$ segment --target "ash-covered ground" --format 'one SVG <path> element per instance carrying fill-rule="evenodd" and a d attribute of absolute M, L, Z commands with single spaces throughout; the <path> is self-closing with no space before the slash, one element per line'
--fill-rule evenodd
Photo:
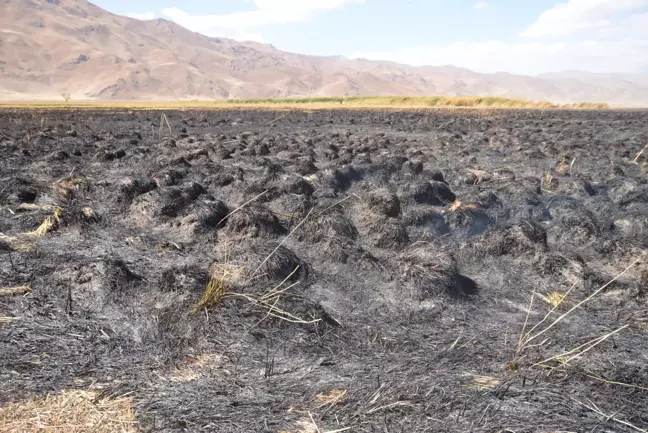
<path fill-rule="evenodd" d="M 0 405 L 69 390 L 100 389 L 102 397 L 133 396 L 138 431 L 147 432 L 505 432 L 627 432 L 648 430 L 648 194 L 647 155 L 635 156 L 648 142 L 648 113 L 644 111 L 261 111 L 85 111 L 4 111 L 0 113 L 0 288 L 27 287 L 0 295 Z"/>

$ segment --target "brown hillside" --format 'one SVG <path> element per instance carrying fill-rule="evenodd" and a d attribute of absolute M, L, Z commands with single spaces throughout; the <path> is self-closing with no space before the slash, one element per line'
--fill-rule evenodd
<path fill-rule="evenodd" d="M 648 79 L 644 76 L 561 74 L 532 77 L 500 73 L 482 74 L 455 67 L 414 67 L 386 62 L 300 55 L 281 51 L 269 45 L 203 36 L 164 19 L 142 21 L 112 14 L 84 0 L 0 0 L 0 99 L 59 99 L 62 92 L 69 92 L 73 99 L 107 99 L 120 100 L 245 98 L 258 97 L 385 95 L 499 96 L 559 102 L 596 101 L 627 105 L 648 105 Z"/>

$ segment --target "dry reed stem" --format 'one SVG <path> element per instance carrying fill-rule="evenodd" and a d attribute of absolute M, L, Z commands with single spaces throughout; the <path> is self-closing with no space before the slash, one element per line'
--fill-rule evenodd
<path fill-rule="evenodd" d="M 648 433 L 648 430 L 640 428 L 626 421 L 616 418 L 616 416 L 621 411 L 618 411 L 610 415 L 607 415 L 594 404 L 591 400 L 587 399 L 591 406 L 589 406 L 577 400 L 572 399 L 577 403 L 592 411 L 598 415 L 604 418 L 606 422 L 611 420 L 628 427 L 636 431 L 643 433 Z"/>
<path fill-rule="evenodd" d="M 545 315 L 543 319 L 539 322 L 530 330 L 525 334 L 521 334 L 521 338 L 520 341 L 524 343 L 518 346 L 519 352 L 528 346 L 528 342 L 530 342 L 529 335 L 547 320 L 559 306 L 559 305 L 554 305 L 552 309 Z M 576 283 L 564 294 L 563 301 L 567 297 L 572 290 L 576 287 Z M 532 298 L 535 297 L 536 293 L 535 288 L 533 293 Z M 527 317 L 530 312 L 529 309 Z"/>
<path fill-rule="evenodd" d="M 160 118 L 159 137 L 157 138 L 161 138 L 161 134 L 163 129 L 163 120 L 165 121 L 169 131 L 169 137 L 172 137 L 172 130 L 167 117 L 166 114 L 162 113 Z"/>
<path fill-rule="evenodd" d="M 23 295 L 31 292 L 32 291 L 31 287 L 27 286 L 17 286 L 19 287 L 5 288 L 0 289 L 0 297 L 4 296 Z"/>
<path fill-rule="evenodd" d="M 648 150 L 648 144 L 646 144 L 646 146 L 638 153 L 633 161 L 634 163 L 638 163 L 639 159 L 646 150 Z"/>
<path fill-rule="evenodd" d="M 629 327 L 629 325 L 626 325 L 613 331 L 603 336 L 589 341 L 571 350 L 558 355 L 556 355 L 545 360 L 534 364 L 534 366 L 545 366 L 549 362 L 555 360 L 559 360 L 562 365 L 568 365 L 571 361 L 584 354 L 612 336 Z M 570 355 L 573 355 L 565 360 L 560 359 Z"/>
<path fill-rule="evenodd" d="M 353 197 L 360 198 L 355 194 L 353 194 L 346 197 L 331 205 L 319 213 L 315 216 L 317 218 L 322 215 L 329 210 L 338 205 Z"/>
<path fill-rule="evenodd" d="M 287 322 L 299 324 L 312 324 L 320 322 L 322 319 L 306 320 L 276 307 L 276 300 L 274 305 L 267 301 L 263 301 L 254 297 L 253 296 L 241 293 L 232 293 L 227 295 L 228 296 L 243 298 L 255 306 L 267 311 L 267 315 Z"/>
<path fill-rule="evenodd" d="M 300 266 L 298 265 L 288 276 L 272 289 L 260 298 L 262 300 L 266 300 L 273 297 L 277 296 L 295 285 L 296 283 L 284 289 L 280 290 L 277 290 L 288 280 L 299 270 Z"/>
<path fill-rule="evenodd" d="M 51 205 L 43 205 L 32 203 L 22 203 L 15 209 L 18 211 L 39 210 L 46 210 L 50 211 L 55 209 L 55 207 Z"/>
<path fill-rule="evenodd" d="M 631 384 L 615 381 L 608 380 L 604 378 L 591 374 L 590 375 L 588 371 L 585 375 L 591 378 L 606 384 L 621 386 L 635 389 L 643 391 L 648 391 L 648 387 L 645 387 L 637 385 Z"/>
<path fill-rule="evenodd" d="M 534 287 L 530 300 L 530 301 L 525 319 L 525 321 L 519 338 L 518 343 L 516 350 L 516 354 L 519 354 L 522 350 L 523 346 L 522 342 L 525 335 L 525 331 L 527 326 L 529 317 L 533 306 L 533 304 L 535 297 L 536 291 L 535 287 Z M 545 318 L 547 317 L 546 315 Z"/>
<path fill-rule="evenodd" d="M 525 339 L 525 347 L 530 342 L 536 339 L 551 329 L 560 322 L 566 317 L 581 306 L 592 299 L 597 295 L 608 287 L 631 269 L 641 261 L 640 259 L 637 259 L 628 267 L 622 272 L 607 283 L 602 286 L 593 293 L 583 300 L 578 303 L 573 307 L 565 313 L 558 318 L 548 326 L 544 329 L 536 334 Z M 529 336 L 533 329 L 526 334 Z M 568 291 L 565 297 L 570 292 Z M 554 307 L 553 311 L 557 307 Z"/>
<path fill-rule="evenodd" d="M 273 124 L 273 123 L 286 117 L 290 114 L 292 113 L 290 112 L 289 112 L 285 114 L 264 124 L 263 126 L 267 126 Z"/>

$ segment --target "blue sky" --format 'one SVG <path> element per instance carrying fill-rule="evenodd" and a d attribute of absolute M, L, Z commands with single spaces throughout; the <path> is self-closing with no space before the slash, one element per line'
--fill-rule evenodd
<path fill-rule="evenodd" d="M 112 12 L 142 19 L 165 18 L 203 34 L 270 43 L 282 50 L 317 55 L 340 55 L 388 60 L 417 65 L 436 65 L 451 64 L 485 72 L 505 72 L 531 74 L 569 70 L 583 70 L 595 72 L 648 72 L 648 0 L 384 0 L 184 0 L 180 2 L 176 0 L 96 0 L 98 5 Z"/>

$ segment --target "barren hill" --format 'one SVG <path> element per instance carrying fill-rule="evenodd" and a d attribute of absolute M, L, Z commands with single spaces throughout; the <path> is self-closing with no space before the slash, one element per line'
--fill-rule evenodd
<path fill-rule="evenodd" d="M 269 45 L 203 36 L 164 19 L 142 21 L 112 14 L 84 0 L 0 0 L 0 99 L 29 99 L 60 98 L 60 93 L 69 92 L 74 99 L 108 99 L 119 100 L 244 98 L 259 97 L 383 95 L 499 96 L 559 102 L 595 101 L 626 105 L 648 105 L 648 77 L 615 74 L 599 75 L 578 73 L 550 74 L 539 77 L 522 76 L 503 73 L 482 74 L 451 66 L 433 67 L 413 67 L 394 63 L 359 59 L 351 60 L 339 56 L 321 57 L 287 53 Z"/>

